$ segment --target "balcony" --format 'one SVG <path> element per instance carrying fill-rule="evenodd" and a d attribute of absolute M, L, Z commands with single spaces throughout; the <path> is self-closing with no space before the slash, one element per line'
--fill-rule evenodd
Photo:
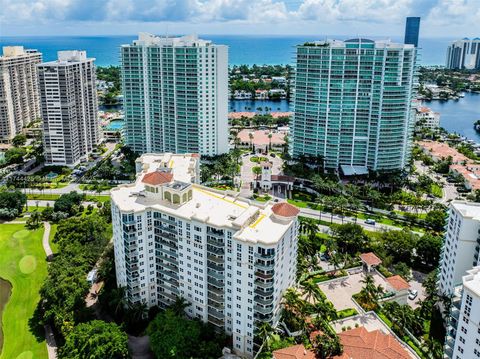
<path fill-rule="evenodd" d="M 270 305 L 265 307 L 255 304 L 254 307 L 254 311 L 261 314 L 266 315 L 268 315 L 272 313 L 273 311 L 273 305 Z"/>
<path fill-rule="evenodd" d="M 210 315 L 208 317 L 208 322 L 212 323 L 214 325 L 223 329 L 224 325 L 224 321 L 222 320 L 220 320 Z"/>
<path fill-rule="evenodd" d="M 460 314 L 460 310 L 458 308 L 454 307 L 453 307 L 450 313 L 450 316 L 458 321 L 459 315 Z"/>
<path fill-rule="evenodd" d="M 262 262 L 258 261 L 256 262 L 255 263 L 255 267 L 264 271 L 272 271 L 275 265 L 273 262 L 269 264 Z"/>
<path fill-rule="evenodd" d="M 223 256 L 219 256 L 208 254 L 207 257 L 208 260 L 214 262 L 223 266 L 223 265 L 225 261 Z"/>
<path fill-rule="evenodd" d="M 273 271 L 270 271 L 270 273 L 264 273 L 260 271 L 256 271 L 255 274 L 256 277 L 264 279 L 273 279 L 274 274 Z"/>
<path fill-rule="evenodd" d="M 273 300 L 273 296 L 271 295 L 268 296 L 264 295 L 257 295 L 254 297 L 254 301 L 257 303 L 264 305 L 271 305 Z"/>
<path fill-rule="evenodd" d="M 223 264 L 218 264 L 212 261 L 208 260 L 207 263 L 207 267 L 208 269 L 212 269 L 219 272 L 223 272 L 224 271 L 224 267 Z"/>
<path fill-rule="evenodd" d="M 274 291 L 273 286 L 268 289 L 264 289 L 256 288 L 254 291 L 255 294 L 262 297 L 268 297 L 272 295 Z"/>
<path fill-rule="evenodd" d="M 255 281 L 255 285 L 264 289 L 268 289 L 272 288 L 272 292 L 273 290 L 273 284 L 274 284 L 273 280 L 268 282 L 263 281 L 259 279 L 256 279 Z"/>
<path fill-rule="evenodd" d="M 213 317 L 219 320 L 222 320 L 223 322 L 224 317 L 224 313 L 215 309 L 211 307 L 209 307 L 208 310 L 208 315 Z"/>
<path fill-rule="evenodd" d="M 207 276 L 207 280 L 208 284 L 210 284 L 219 288 L 223 288 L 225 285 L 225 284 L 224 280 L 219 280 L 211 276 Z"/>
<path fill-rule="evenodd" d="M 207 235 L 212 235 L 218 237 L 224 238 L 224 232 L 223 230 L 219 230 L 211 227 L 208 227 L 207 230 Z"/>
<path fill-rule="evenodd" d="M 255 257 L 260 259 L 269 260 L 273 260 L 275 257 L 275 253 L 269 254 L 265 254 L 255 253 Z"/>
<path fill-rule="evenodd" d="M 211 292 L 219 296 L 224 296 L 224 294 L 223 290 L 217 288 L 211 285 L 208 285 L 207 287 L 209 292 Z"/>
<path fill-rule="evenodd" d="M 207 272 L 208 276 L 210 276 L 218 280 L 224 281 L 224 274 L 222 273 L 220 273 L 210 269 L 208 269 Z"/>
<path fill-rule="evenodd" d="M 208 236 L 207 237 L 207 244 L 222 248 L 224 247 L 224 241 L 214 237 Z"/>

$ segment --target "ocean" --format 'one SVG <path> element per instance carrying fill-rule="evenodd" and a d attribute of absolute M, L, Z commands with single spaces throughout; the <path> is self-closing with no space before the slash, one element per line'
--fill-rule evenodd
<path fill-rule="evenodd" d="M 229 65 L 251 64 L 293 64 L 295 45 L 310 41 L 328 38 L 346 39 L 346 36 L 327 36 L 323 35 L 315 36 L 308 35 L 304 36 L 269 36 L 265 35 L 253 36 L 231 35 L 199 35 L 200 37 L 211 40 L 218 44 L 224 44 L 229 46 Z M 119 45 L 131 43 L 137 36 L 131 36 L 58 36 L 0 37 L 0 46 L 15 45 L 20 45 L 30 48 L 37 49 L 43 53 L 43 60 L 48 61 L 56 59 L 56 52 L 60 50 L 71 50 L 75 49 L 87 51 L 88 56 L 96 58 L 97 66 L 119 65 Z M 443 65 L 445 61 L 445 54 L 447 46 L 454 39 L 428 38 L 421 38 L 419 46 L 421 48 L 419 60 L 421 65 Z M 392 37 L 392 41 L 399 42 L 403 39 Z"/>

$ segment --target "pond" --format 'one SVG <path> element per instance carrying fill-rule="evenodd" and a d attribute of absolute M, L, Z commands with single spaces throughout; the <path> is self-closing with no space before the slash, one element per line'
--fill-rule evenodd
<path fill-rule="evenodd" d="M 10 282 L 7 281 L 1 278 L 0 279 L 0 353 L 1 353 L 3 345 L 3 339 L 2 322 L 1 317 L 2 319 L 3 310 L 10 297 L 11 293 L 11 287 L 12 289 Z"/>

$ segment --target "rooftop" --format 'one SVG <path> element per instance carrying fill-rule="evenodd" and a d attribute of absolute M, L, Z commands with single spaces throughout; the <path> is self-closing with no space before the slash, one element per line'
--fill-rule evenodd
<path fill-rule="evenodd" d="M 386 280 L 393 289 L 397 291 L 406 290 L 410 288 L 410 286 L 408 282 L 402 277 L 398 275 L 395 275 L 390 277 L 386 278 Z"/>
<path fill-rule="evenodd" d="M 197 178 L 195 169 L 198 163 L 198 158 L 191 155 L 176 155 L 168 154 L 145 154 L 137 160 L 137 167 L 141 168 L 135 183 L 118 186 L 111 190 L 111 200 L 123 212 L 128 212 L 132 213 L 144 211 L 148 208 L 156 209 L 170 215 L 188 220 L 196 220 L 218 228 L 227 228 L 234 231 L 234 238 L 251 243 L 276 244 L 282 237 L 290 226 L 292 216 L 296 216 L 298 209 L 286 203 L 278 204 L 273 206 L 269 203 L 261 204 L 239 197 L 239 192 L 216 190 L 193 183 Z M 150 195 L 145 189 L 144 179 L 153 172 L 163 167 L 169 167 L 173 176 L 173 182 L 165 186 L 179 186 L 192 187 L 192 199 L 180 204 L 175 204 Z"/>
<path fill-rule="evenodd" d="M 132 41 L 134 46 L 143 46 L 141 45 L 163 47 L 167 46 L 176 47 L 181 47 L 190 46 L 197 47 L 214 46 L 212 41 L 208 40 L 199 39 L 197 35 L 188 35 L 177 37 L 160 36 L 144 32 L 140 32 L 137 40 Z M 121 45 L 124 46 L 131 46 L 129 45 Z M 215 45 L 218 46 L 225 46 L 223 45 Z"/>
<path fill-rule="evenodd" d="M 301 345 L 296 345 L 289 347 L 277 350 L 273 352 L 273 359 L 314 359 L 316 358 L 315 354 L 311 351 L 306 349 L 303 344 L 299 344 Z"/>
<path fill-rule="evenodd" d="M 381 264 L 382 262 L 382 260 L 376 256 L 373 252 L 367 252 L 369 253 L 364 253 L 360 255 L 360 259 L 364 262 L 369 266 L 376 266 Z"/>
<path fill-rule="evenodd" d="M 379 330 L 369 332 L 364 326 L 338 333 L 338 335 L 343 346 L 343 354 L 335 357 L 332 359 L 410 359 L 413 357 L 402 345 L 402 344 L 391 335 L 383 333 Z"/>
<path fill-rule="evenodd" d="M 451 156 L 454 164 L 455 163 L 459 164 L 465 161 L 470 162 L 469 158 L 459 152 L 454 148 L 451 147 L 446 143 L 434 141 L 419 141 L 418 143 L 422 148 L 430 153 L 433 157 L 438 159 L 445 158 Z"/>
<path fill-rule="evenodd" d="M 455 201 L 452 201 L 450 205 L 462 214 L 463 217 L 471 218 L 475 219 L 480 220 L 480 203 L 454 200 Z"/>
<path fill-rule="evenodd" d="M 173 178 L 173 174 L 169 172 L 156 170 L 156 171 L 145 174 L 142 180 L 142 182 L 147 184 L 154 185 L 158 185 L 162 184 L 169 183 L 171 182 Z"/>
<path fill-rule="evenodd" d="M 480 296 L 480 266 L 477 266 L 467 271 L 467 275 L 463 276 L 462 280 L 463 282 L 463 286 L 478 296 Z"/>
<path fill-rule="evenodd" d="M 39 64 L 42 66 L 58 66 L 67 65 L 86 62 L 94 61 L 96 58 L 87 58 L 87 54 L 86 51 L 80 50 L 68 50 L 64 51 L 57 51 L 57 60 L 46 62 Z"/>

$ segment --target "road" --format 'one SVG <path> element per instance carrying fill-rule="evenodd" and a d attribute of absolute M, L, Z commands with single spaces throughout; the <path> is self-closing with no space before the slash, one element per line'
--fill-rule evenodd
<path fill-rule="evenodd" d="M 322 212 L 308 208 L 299 208 L 301 217 L 302 216 L 315 219 L 320 219 L 324 221 L 340 224 L 351 223 L 355 223 L 359 225 L 366 230 L 371 231 L 380 232 L 392 230 L 402 230 L 403 228 L 395 226 L 378 223 L 374 225 L 368 224 L 362 219 L 355 219 L 354 217 L 350 217 L 344 216 L 342 220 L 342 216 L 335 215 L 334 214 L 332 218 L 330 213 Z M 319 228 L 325 231 L 328 226 L 323 225 L 319 225 Z M 419 235 L 423 235 L 423 233 L 419 232 L 413 232 Z"/>

